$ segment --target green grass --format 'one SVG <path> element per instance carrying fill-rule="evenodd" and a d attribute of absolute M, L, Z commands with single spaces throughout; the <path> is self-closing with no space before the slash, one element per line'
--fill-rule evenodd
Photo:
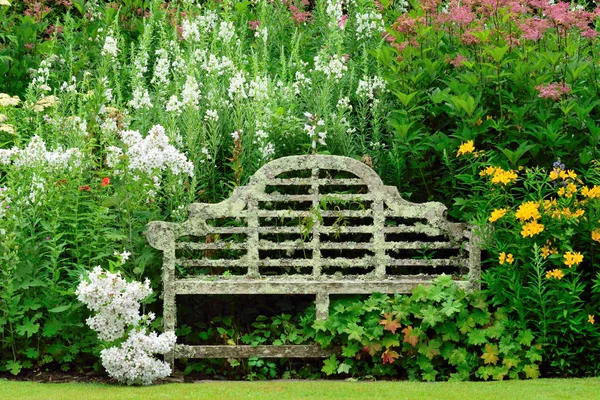
<path fill-rule="evenodd" d="M 241 382 L 206 382 L 186 384 L 169 384 L 146 387 L 128 387 L 99 384 L 69 383 L 54 384 L 0 380 L 0 399 L 80 400 L 117 399 L 216 399 L 220 400 L 237 399 L 283 400 L 292 399 L 364 399 L 375 400 L 387 398 L 398 400 L 406 399 L 415 400 L 424 399 L 473 400 L 477 399 L 494 400 L 516 399 L 520 400 L 541 399 L 574 399 L 581 400 L 600 399 L 600 378 L 588 378 L 586 379 L 545 379 L 521 381 L 444 383 L 393 382 L 299 381 Z"/>

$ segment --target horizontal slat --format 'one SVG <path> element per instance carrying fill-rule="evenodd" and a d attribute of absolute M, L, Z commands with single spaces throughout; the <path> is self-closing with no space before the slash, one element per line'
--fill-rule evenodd
<path fill-rule="evenodd" d="M 391 259 L 386 262 L 386 266 L 418 266 L 427 267 L 450 266 L 459 266 L 463 265 L 467 261 L 464 259 L 427 259 L 429 260 L 421 259 Z"/>
<path fill-rule="evenodd" d="M 300 233 L 300 226 L 288 226 L 282 227 L 272 226 L 262 226 L 257 228 L 249 227 L 211 227 L 204 235 L 213 234 L 251 234 L 255 232 L 262 233 Z M 413 233 L 418 233 L 425 234 L 429 236 L 441 236 L 446 233 L 438 228 L 426 225 L 419 225 L 415 226 L 384 227 L 383 232 L 388 234 Z M 373 233 L 376 229 L 373 225 L 353 226 L 321 226 L 318 227 L 320 233 Z M 332 216 L 338 216 L 333 212 Z M 370 215 L 359 215 L 365 217 Z"/>
<path fill-rule="evenodd" d="M 391 234 L 414 233 L 418 233 L 425 234 L 431 236 L 438 236 L 445 235 L 445 232 L 439 228 L 429 225 L 419 224 L 414 226 L 406 225 L 402 225 L 391 227 L 384 227 L 383 229 L 384 233 Z"/>
<path fill-rule="evenodd" d="M 460 245 L 455 243 L 449 242 L 442 242 L 438 241 L 430 242 L 415 241 L 413 242 L 385 242 L 383 247 L 387 250 L 425 250 L 448 249 L 461 249 Z"/>
<path fill-rule="evenodd" d="M 180 242 L 175 244 L 175 249 L 196 250 L 232 250 L 247 249 L 248 247 L 246 242 L 233 243 L 235 242 L 215 242 L 211 243 L 193 242 Z"/>
<path fill-rule="evenodd" d="M 179 295 L 190 294 L 314 294 L 320 293 L 337 294 L 368 294 L 376 292 L 385 293 L 410 293 L 413 288 L 421 284 L 426 285 L 431 284 L 433 276 L 395 277 L 382 280 L 372 279 L 322 280 L 308 280 L 304 278 L 295 280 L 288 277 L 280 278 L 250 279 L 243 277 L 236 277 L 232 279 L 220 278 L 214 281 L 214 276 L 206 279 L 193 278 L 174 280 L 173 285 L 174 291 Z M 465 288 L 469 285 L 469 281 L 454 281 L 458 286 Z"/>
<path fill-rule="evenodd" d="M 263 218 L 296 218 L 300 217 L 315 216 L 314 212 L 303 210 L 255 210 L 257 211 L 252 211 L 253 215 Z M 319 210 L 318 215 L 324 217 L 343 217 L 350 218 L 369 217 L 373 215 L 372 210 L 370 208 L 363 210 L 339 210 L 333 211 L 329 210 Z"/>
<path fill-rule="evenodd" d="M 315 198 L 312 194 L 306 195 L 278 194 L 267 194 L 261 193 L 254 196 L 254 200 L 261 201 L 284 202 L 291 201 L 306 202 L 311 201 Z M 339 194 L 323 194 L 318 196 L 318 199 L 328 198 L 334 202 L 337 200 L 342 201 L 372 201 L 374 197 L 370 194 Z"/>
<path fill-rule="evenodd" d="M 248 267 L 248 262 L 245 257 L 238 259 L 177 259 L 176 264 L 186 267 Z M 324 267 L 332 266 L 347 267 L 369 267 L 375 265 L 375 257 L 365 257 L 356 259 L 338 258 L 321 258 L 320 265 Z M 313 267 L 315 262 L 311 259 L 299 259 L 287 258 L 285 259 L 270 259 L 258 260 L 254 265 L 261 267 Z"/>
<path fill-rule="evenodd" d="M 287 186 L 296 185 L 309 186 L 315 183 L 319 185 L 336 186 L 341 186 L 345 185 L 347 186 L 368 185 L 361 179 L 324 179 L 302 178 L 276 178 L 269 180 L 267 184 L 270 186 Z"/>
<path fill-rule="evenodd" d="M 385 260 L 385 266 L 417 266 L 426 267 L 449 266 L 459 266 L 465 264 L 467 260 L 458 258 L 450 259 L 426 259 L 392 258 L 387 256 Z M 249 263 L 244 255 L 238 259 L 185 259 L 177 258 L 176 264 L 186 267 L 248 267 Z M 369 256 L 360 258 L 321 258 L 319 262 L 319 266 L 326 267 L 357 268 L 367 268 L 377 266 L 377 261 L 375 256 Z M 259 260 L 252 264 L 261 267 L 314 267 L 314 261 L 309 258 L 281 258 L 277 259 L 267 259 Z"/>
<path fill-rule="evenodd" d="M 212 345 L 200 346 L 176 345 L 175 350 L 175 358 L 248 358 L 256 356 L 262 358 L 327 358 L 334 352 L 331 350 L 323 349 L 316 345 L 284 345 L 280 346 L 268 345 L 251 346 L 249 345 Z"/>

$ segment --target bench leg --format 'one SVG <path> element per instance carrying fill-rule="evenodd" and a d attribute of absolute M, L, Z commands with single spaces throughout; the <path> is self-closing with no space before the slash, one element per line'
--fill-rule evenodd
<path fill-rule="evenodd" d="M 163 313 L 164 331 L 175 331 L 176 325 L 176 296 L 173 290 L 169 290 L 164 293 L 164 308 Z M 174 371 L 175 351 L 176 350 L 166 353 L 164 357 L 166 363 L 170 366 L 172 371 Z"/>

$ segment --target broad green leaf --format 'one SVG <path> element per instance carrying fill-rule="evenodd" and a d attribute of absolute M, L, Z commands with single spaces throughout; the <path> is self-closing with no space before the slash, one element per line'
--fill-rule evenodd
<path fill-rule="evenodd" d="M 357 342 L 352 342 L 342 347 L 342 354 L 344 357 L 351 358 L 355 356 L 358 352 L 360 350 L 360 346 Z"/>
<path fill-rule="evenodd" d="M 339 362 L 334 354 L 332 354 L 329 359 L 325 360 L 321 371 L 328 375 L 332 375 L 332 374 L 336 373 L 339 366 Z"/>
<path fill-rule="evenodd" d="M 18 361 L 9 360 L 5 365 L 5 368 L 12 374 L 16 376 L 20 373 L 21 369 L 23 368 L 21 363 Z"/>
<path fill-rule="evenodd" d="M 527 365 L 522 369 L 525 373 L 527 378 L 536 379 L 540 376 L 539 366 L 534 364 L 529 364 L 531 365 Z"/>

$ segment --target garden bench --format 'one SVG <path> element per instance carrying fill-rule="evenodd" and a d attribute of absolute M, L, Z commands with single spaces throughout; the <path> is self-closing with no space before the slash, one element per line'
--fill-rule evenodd
<path fill-rule="evenodd" d="M 415 204 L 401 198 L 396 187 L 385 186 L 377 174 L 362 162 L 342 156 L 307 155 L 280 158 L 266 164 L 254 174 L 247 185 L 235 188 L 230 198 L 218 204 L 191 204 L 188 218 L 184 223 L 152 222 L 148 225 L 147 238 L 151 246 L 163 252 L 164 316 L 164 330 L 174 330 L 176 326 L 176 295 L 269 294 L 274 295 L 307 294 L 316 296 L 316 319 L 327 319 L 330 294 L 408 293 L 419 284 L 429 284 L 439 274 L 451 274 L 459 286 L 469 289 L 478 289 L 480 274 L 480 250 L 470 227 L 462 223 L 449 222 L 445 217 L 446 206 L 435 202 Z M 233 345 L 190 346 L 178 344 L 168 359 L 173 363 L 173 358 L 326 357 L 331 353 L 314 345 L 255 346 Z M 203 275 L 185 276 L 185 272 L 202 267 Z"/>

